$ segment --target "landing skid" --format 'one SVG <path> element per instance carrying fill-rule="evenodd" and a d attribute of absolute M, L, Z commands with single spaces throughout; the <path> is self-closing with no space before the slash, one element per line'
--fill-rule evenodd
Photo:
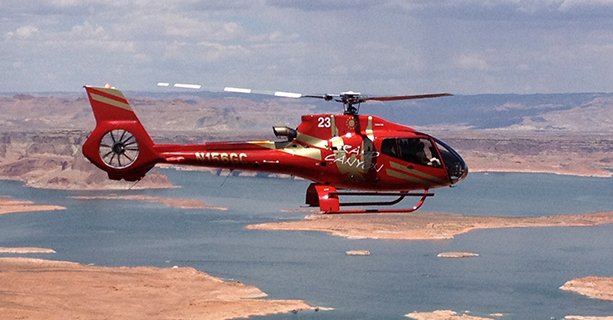
<path fill-rule="evenodd" d="M 426 198 L 435 195 L 428 192 L 425 188 L 423 193 L 411 193 L 407 191 L 393 192 L 349 192 L 337 191 L 336 187 L 311 183 L 307 190 L 306 197 L 306 204 L 312 207 L 319 207 L 322 213 L 327 214 L 344 214 L 367 213 L 381 213 L 390 212 L 409 213 L 418 210 L 423 204 Z M 397 204 L 408 196 L 417 197 L 421 197 L 419 201 L 412 208 L 378 209 L 357 209 L 341 210 L 340 207 L 361 206 L 389 206 Z M 340 202 L 339 196 L 399 196 L 394 200 L 388 201 L 366 202 Z"/>

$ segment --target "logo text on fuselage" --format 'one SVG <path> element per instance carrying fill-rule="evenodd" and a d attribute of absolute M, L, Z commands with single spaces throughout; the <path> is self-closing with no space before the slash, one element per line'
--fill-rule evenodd
<path fill-rule="evenodd" d="M 380 154 L 378 151 L 365 151 L 359 146 L 343 145 L 340 152 L 336 152 L 328 155 L 323 159 L 328 162 L 332 162 L 364 170 L 374 169 L 377 173 L 383 168 L 383 164 L 377 164 L 376 161 Z"/>

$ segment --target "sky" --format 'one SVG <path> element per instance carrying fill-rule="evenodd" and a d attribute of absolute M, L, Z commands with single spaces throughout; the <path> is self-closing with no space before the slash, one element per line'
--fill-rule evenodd
<path fill-rule="evenodd" d="M 307 1 L 271 0 L 184 0 L 180 1 L 60 0 L 0 0 L 0 92 L 79 91 L 84 84 L 99 85 L 109 83 L 121 89 L 155 91 L 157 82 L 198 83 L 210 88 L 230 86 L 309 93 L 337 93 L 350 90 L 371 94 L 412 94 L 432 92 L 449 92 L 459 94 L 497 93 L 536 93 L 613 92 L 613 0 L 315 0 Z"/>

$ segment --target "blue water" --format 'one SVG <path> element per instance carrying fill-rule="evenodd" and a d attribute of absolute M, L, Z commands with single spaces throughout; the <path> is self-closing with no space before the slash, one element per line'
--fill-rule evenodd
<path fill-rule="evenodd" d="M 332 307 L 334 311 L 261 317 L 265 319 L 403 319 L 405 313 L 441 309 L 468 310 L 477 315 L 504 313 L 504 319 L 558 319 L 568 314 L 613 315 L 613 303 L 586 298 L 557 289 L 567 280 L 588 275 L 613 276 L 613 225 L 584 228 L 501 229 L 476 231 L 445 241 L 348 240 L 316 232 L 289 232 L 244 230 L 246 224 L 302 218 L 300 214 L 280 211 L 298 208 L 303 202 L 307 182 L 298 180 L 237 177 L 224 178 L 205 173 L 165 170 L 171 180 L 182 187 L 168 190 L 129 190 L 121 194 L 141 194 L 202 199 L 211 205 L 229 207 L 228 211 L 176 209 L 153 203 L 118 200 L 75 200 L 72 196 L 109 194 L 114 192 L 78 192 L 29 189 L 16 182 L 0 181 L 0 194 L 44 204 L 56 204 L 68 207 L 63 211 L 16 214 L 0 216 L 0 246 L 36 246 L 54 248 L 57 254 L 32 256 L 100 265 L 153 265 L 157 266 L 188 265 L 216 276 L 257 286 L 274 298 L 304 299 L 311 304 Z M 469 214 L 519 216 L 613 210 L 613 178 L 583 178 L 541 174 L 471 174 L 466 181 L 451 189 L 435 190 L 436 196 L 428 200 L 422 211 L 443 211 Z M 440 259 L 435 256 L 441 251 L 468 251 L 480 253 L 477 259 Z M 348 257 L 344 252 L 353 249 L 371 250 L 370 257 Z"/>

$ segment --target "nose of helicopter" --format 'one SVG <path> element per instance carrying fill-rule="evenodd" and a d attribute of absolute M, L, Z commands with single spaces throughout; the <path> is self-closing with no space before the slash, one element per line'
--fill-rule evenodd
<path fill-rule="evenodd" d="M 452 185 L 458 183 L 466 177 L 468 173 L 468 168 L 466 164 L 456 151 L 455 155 L 456 159 L 453 160 L 447 159 L 446 162 L 447 169 L 449 176 Z"/>
<path fill-rule="evenodd" d="M 440 140 L 435 139 L 444 162 L 446 167 L 451 185 L 458 183 L 466 177 L 468 173 L 468 168 L 465 162 L 459 154 L 452 148 Z"/>

